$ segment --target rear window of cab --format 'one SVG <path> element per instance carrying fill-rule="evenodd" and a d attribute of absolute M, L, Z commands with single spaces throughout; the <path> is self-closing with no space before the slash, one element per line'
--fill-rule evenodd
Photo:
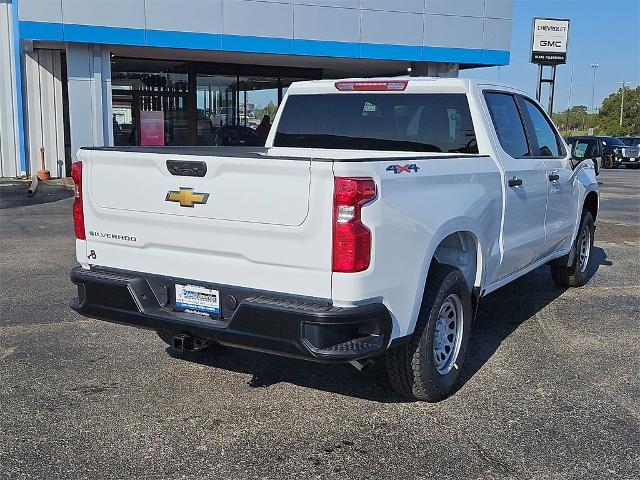
<path fill-rule="evenodd" d="M 278 126 L 273 146 L 340 149 L 461 153 L 478 153 L 476 138 L 466 94 L 400 94 L 350 93 L 338 94 L 292 95 L 287 99 Z"/>

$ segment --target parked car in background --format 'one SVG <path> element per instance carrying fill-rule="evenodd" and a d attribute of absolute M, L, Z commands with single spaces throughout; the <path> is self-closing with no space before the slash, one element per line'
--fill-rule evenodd
<path fill-rule="evenodd" d="M 227 125 L 217 129 L 214 134 L 214 146 L 263 146 L 266 139 L 257 134 L 255 130 L 249 127 L 238 125 Z"/>
<path fill-rule="evenodd" d="M 210 117 L 212 128 L 215 128 L 225 126 L 228 118 L 233 118 L 233 109 L 229 107 L 219 107 L 216 114 L 215 114 Z"/>
<path fill-rule="evenodd" d="M 640 168 L 638 165 L 640 165 L 640 136 L 627 136 L 623 137 L 617 137 L 621 142 L 628 147 L 635 148 L 635 155 L 633 151 L 624 151 L 628 156 L 623 156 L 622 163 L 628 168 Z"/>
<path fill-rule="evenodd" d="M 603 168 L 616 168 L 622 164 L 624 155 L 623 149 L 626 147 L 620 140 L 612 136 L 599 136 L 603 150 Z"/>

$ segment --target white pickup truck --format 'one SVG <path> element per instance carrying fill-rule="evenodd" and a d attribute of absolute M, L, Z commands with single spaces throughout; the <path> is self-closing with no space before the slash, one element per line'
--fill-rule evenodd
<path fill-rule="evenodd" d="M 459 79 L 397 78 L 301 82 L 290 86 L 264 147 L 82 148 L 72 169 L 77 191 L 73 209 L 78 263 L 70 274 L 79 291 L 70 306 L 81 315 L 158 331 L 160 337 L 177 350 L 198 349 L 223 344 L 322 362 L 349 362 L 360 369 L 384 355 L 392 387 L 408 398 L 436 401 L 452 393 L 463 365 L 474 316 L 480 298 L 540 266 L 550 263 L 552 278 L 562 286 L 581 286 L 587 281 L 599 201 L 593 162 L 574 158 L 547 115 L 526 93 L 504 86 Z"/>

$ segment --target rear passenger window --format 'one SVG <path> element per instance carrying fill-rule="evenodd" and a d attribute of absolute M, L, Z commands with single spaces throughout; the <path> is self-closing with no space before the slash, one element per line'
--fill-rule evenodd
<path fill-rule="evenodd" d="M 509 94 L 495 93 L 485 93 L 485 97 L 499 141 L 503 149 L 512 157 L 517 158 L 529 156 L 529 149 L 523 124 L 513 96 Z"/>
<path fill-rule="evenodd" d="M 558 157 L 563 155 L 559 143 L 558 138 L 553 127 L 542 112 L 539 107 L 527 98 L 522 97 L 525 109 L 528 114 L 531 121 L 531 127 L 533 127 L 532 137 L 532 143 L 537 143 L 537 150 L 534 156 L 551 157 Z"/>
<path fill-rule="evenodd" d="M 274 141 L 276 147 L 294 147 L 425 152 L 443 152 L 477 154 L 478 148 L 467 98 L 465 94 L 428 94 L 339 93 L 333 94 L 292 95 L 286 100 Z"/>

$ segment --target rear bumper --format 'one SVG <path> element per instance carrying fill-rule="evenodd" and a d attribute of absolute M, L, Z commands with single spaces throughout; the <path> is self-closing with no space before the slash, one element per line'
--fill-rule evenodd
<path fill-rule="evenodd" d="M 329 301 L 297 297 L 168 277 L 102 269 L 86 270 L 76 266 L 70 273 L 72 282 L 78 286 L 78 296 L 71 299 L 70 308 L 87 317 L 149 329 L 166 331 L 214 340 L 220 343 L 265 352 L 323 362 L 345 362 L 373 356 L 385 350 L 389 343 L 391 324 L 389 312 L 383 304 L 376 303 L 350 308 L 333 307 Z M 175 310 L 175 283 L 205 286 L 220 291 L 221 314 L 214 318 Z"/>

